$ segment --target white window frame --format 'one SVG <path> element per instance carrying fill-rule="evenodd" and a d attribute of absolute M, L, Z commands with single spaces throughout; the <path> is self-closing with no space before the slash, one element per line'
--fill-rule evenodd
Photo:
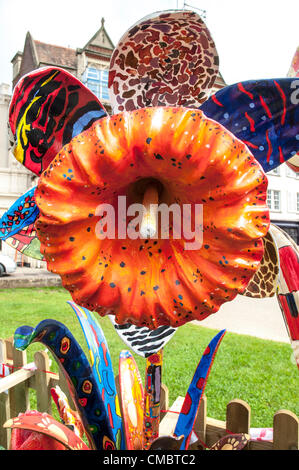
<path fill-rule="evenodd" d="M 86 70 L 86 85 L 100 100 L 104 100 L 109 101 L 108 81 L 108 77 L 109 71 L 105 69 L 98 69 L 94 67 L 90 66 Z"/>
<path fill-rule="evenodd" d="M 286 176 L 291 178 L 295 178 L 298 179 L 299 177 L 299 173 L 298 173 L 294 171 L 288 166 L 286 164 Z"/>
<path fill-rule="evenodd" d="M 280 190 L 268 189 L 267 192 L 267 203 L 270 210 L 276 212 L 281 212 L 281 192 Z M 278 208 L 275 208 L 275 202 L 277 202 L 278 200 Z"/>
<path fill-rule="evenodd" d="M 281 167 L 277 167 L 267 173 L 270 175 L 279 176 L 281 175 L 280 168 Z"/>

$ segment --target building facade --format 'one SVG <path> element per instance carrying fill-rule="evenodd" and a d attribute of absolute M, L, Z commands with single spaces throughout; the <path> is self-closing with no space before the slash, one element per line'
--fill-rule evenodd
<path fill-rule="evenodd" d="M 283 164 L 267 174 L 268 180 L 268 185 L 267 200 L 270 211 L 271 222 L 279 226 L 284 230 L 299 244 L 299 174 L 291 170 L 286 164 Z"/>

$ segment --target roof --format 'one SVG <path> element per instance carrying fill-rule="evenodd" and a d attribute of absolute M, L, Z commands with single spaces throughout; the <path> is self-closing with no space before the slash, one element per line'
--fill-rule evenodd
<path fill-rule="evenodd" d="M 41 64 L 46 64 L 65 67 L 70 68 L 76 70 L 77 66 L 77 61 L 76 52 L 74 49 L 53 45 L 34 40 L 34 44 L 36 52 L 37 57 L 37 61 Z"/>
<path fill-rule="evenodd" d="M 100 28 L 93 36 L 83 48 L 83 50 L 89 49 L 90 46 L 94 46 L 113 51 L 112 50 L 114 49 L 114 45 L 109 36 L 104 26 L 105 21 L 103 17 L 101 20 L 101 26 Z"/>

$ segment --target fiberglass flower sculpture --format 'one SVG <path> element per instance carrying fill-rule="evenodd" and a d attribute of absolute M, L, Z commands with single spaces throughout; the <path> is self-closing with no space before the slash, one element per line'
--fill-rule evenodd
<path fill-rule="evenodd" d="M 48 269 L 60 275 L 64 286 L 77 304 L 103 315 L 111 315 L 117 324 L 131 324 L 156 329 L 164 325 L 176 327 L 195 319 L 200 320 L 217 311 L 221 305 L 244 291 L 261 264 L 264 250 L 263 240 L 269 229 L 269 213 L 266 203 L 267 178 L 264 173 L 292 157 L 298 151 L 298 108 L 291 98 L 290 79 L 251 81 L 230 86 L 207 98 L 218 72 L 218 55 L 211 35 L 198 15 L 189 11 L 170 11 L 151 15 L 133 26 L 120 41 L 111 60 L 109 78 L 111 97 L 116 115 L 108 116 L 96 97 L 71 75 L 58 68 L 37 70 L 24 77 L 15 88 L 10 110 L 10 126 L 16 142 L 14 152 L 17 159 L 39 176 L 38 186 L 31 191 L 38 214 L 14 207 L 2 222 L 3 239 L 12 240 L 23 249 L 29 244 L 17 238 L 25 229 L 31 234 L 30 243 L 39 239 L 41 258 L 46 259 Z M 179 208 L 178 216 L 170 218 L 165 235 L 163 225 L 150 210 L 151 204 Z M 191 210 L 199 206 L 203 208 L 199 226 L 202 237 L 200 246 L 190 244 L 190 235 L 196 235 L 191 223 Z M 140 204 L 146 209 L 139 221 L 140 237 L 128 236 L 130 227 L 137 228 L 135 214 L 125 209 Z M 176 228 L 188 225 L 189 230 L 178 236 Z M 119 206 L 125 200 L 128 206 Z"/>

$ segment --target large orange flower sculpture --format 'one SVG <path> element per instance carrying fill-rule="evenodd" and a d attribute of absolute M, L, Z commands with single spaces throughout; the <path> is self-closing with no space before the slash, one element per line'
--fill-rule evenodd
<path fill-rule="evenodd" d="M 102 315 L 113 314 L 117 323 L 130 323 L 155 329 L 160 325 L 178 326 L 195 319 L 201 320 L 218 310 L 222 303 L 230 300 L 243 291 L 259 265 L 263 255 L 262 237 L 266 235 L 269 224 L 269 215 L 266 203 L 267 180 L 260 166 L 244 144 L 218 123 L 207 118 L 201 111 L 179 107 L 152 107 L 118 114 L 98 121 L 63 148 L 40 178 L 36 192 L 36 201 L 40 210 L 40 216 L 36 224 L 42 252 L 47 260 L 48 269 L 60 275 L 64 286 L 71 294 L 76 303 Z M 186 250 L 184 236 L 177 239 L 171 224 L 168 238 L 130 238 L 101 239 L 98 235 L 101 218 L 98 211 L 99 204 L 108 204 L 116 210 L 115 233 L 123 220 L 117 212 L 119 196 L 126 196 L 127 205 L 142 202 L 148 185 L 156 185 L 159 196 L 159 203 L 195 206 L 200 203 L 203 207 L 203 243 L 199 249 Z"/>

